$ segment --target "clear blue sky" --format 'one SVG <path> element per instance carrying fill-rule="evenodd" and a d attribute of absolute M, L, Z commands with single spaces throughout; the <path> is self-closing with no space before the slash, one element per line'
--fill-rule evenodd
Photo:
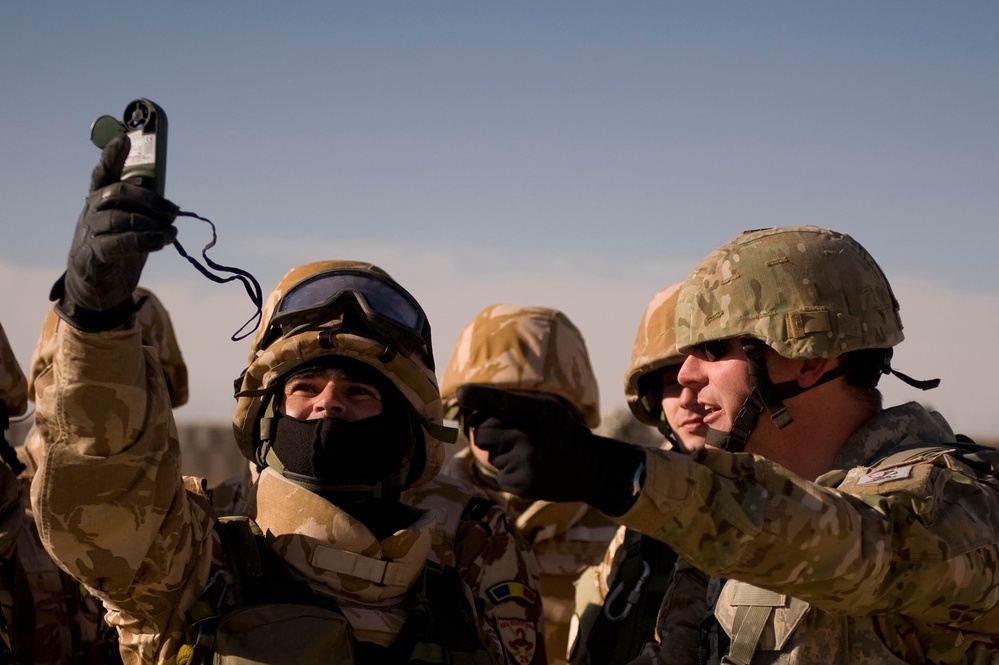
<path fill-rule="evenodd" d="M 578 323 L 590 343 L 606 409 L 623 404 L 621 382 L 643 306 L 656 290 L 681 278 L 698 259 L 745 228 L 811 223 L 853 234 L 880 262 L 899 293 L 908 338 L 896 355 L 898 368 L 920 377 L 941 376 L 944 386 L 925 398 L 971 434 L 999 434 L 993 399 L 998 368 L 999 289 L 993 268 L 999 233 L 999 4 L 992 2 L 439 2 L 398 2 L 4 3 L 0 8 L 0 177 L 4 183 L 0 206 L 0 318 L 26 366 L 46 304 L 47 287 L 61 270 L 97 151 L 87 140 L 90 122 L 101 114 L 117 115 L 134 97 L 147 96 L 165 107 L 171 122 L 167 195 L 184 208 L 212 217 L 221 231 L 214 258 L 252 270 L 267 290 L 291 265 L 319 258 L 364 258 L 380 263 L 423 300 L 436 330 L 438 364 L 444 366 L 459 328 L 481 308 L 497 300 L 560 307 Z M 178 419 L 226 419 L 232 413 L 231 382 L 245 358 L 245 346 L 227 340 L 251 312 L 240 287 L 210 285 L 169 249 L 151 261 L 144 282 L 163 296 L 175 318 L 192 372 L 192 403 L 178 412 Z M 196 222 L 181 221 L 180 237 L 190 251 L 208 240 Z M 889 402 L 925 397 L 886 379 Z"/>

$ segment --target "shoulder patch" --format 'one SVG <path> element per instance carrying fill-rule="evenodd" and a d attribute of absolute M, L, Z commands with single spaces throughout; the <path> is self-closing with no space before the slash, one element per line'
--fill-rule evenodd
<path fill-rule="evenodd" d="M 836 488 L 842 491 L 857 494 L 878 494 L 885 495 L 897 492 L 901 492 L 916 496 L 928 496 L 932 490 L 932 475 L 935 468 L 932 464 L 905 465 L 879 469 L 854 469 L 849 472 L 844 481 Z"/>
<path fill-rule="evenodd" d="M 513 581 L 505 581 L 490 587 L 487 592 L 494 605 L 509 600 L 521 600 L 532 606 L 536 603 L 538 595 L 536 591 L 521 582 Z"/>
<path fill-rule="evenodd" d="M 533 661 L 538 639 L 536 626 L 531 621 L 510 619 L 498 619 L 497 625 L 504 647 L 513 658 L 514 662 L 525 665 Z"/>
<path fill-rule="evenodd" d="M 906 465 L 874 471 L 868 473 L 857 480 L 857 485 L 861 486 L 865 485 L 880 484 L 891 481 L 909 478 L 912 474 L 912 465 Z"/>

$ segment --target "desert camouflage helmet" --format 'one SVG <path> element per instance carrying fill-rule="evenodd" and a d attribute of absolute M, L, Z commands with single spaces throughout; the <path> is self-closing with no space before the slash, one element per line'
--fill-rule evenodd
<path fill-rule="evenodd" d="M 0 326 L 0 399 L 6 407 L 7 414 L 15 416 L 24 414 L 27 409 L 27 382 L 8 340 L 2 326 Z"/>
<path fill-rule="evenodd" d="M 664 368 L 682 365 L 685 355 L 677 352 L 675 329 L 675 309 L 682 282 L 669 286 L 655 294 L 648 305 L 639 326 L 632 352 L 630 365 L 625 375 L 625 398 L 632 412 L 639 421 L 646 424 L 656 426 L 660 423 L 661 406 L 656 400 L 655 394 L 645 389 L 643 378 Z"/>
<path fill-rule="evenodd" d="M 462 385 L 476 383 L 512 390 L 547 394 L 561 397 L 573 406 L 588 427 L 595 428 L 600 422 L 598 386 L 591 365 L 585 342 L 578 328 L 560 311 L 550 308 L 495 304 L 487 307 L 472 319 L 461 332 L 442 378 L 441 392 L 450 412 L 456 403 L 456 391 Z"/>
<path fill-rule="evenodd" d="M 172 407 L 176 408 L 188 402 L 189 394 L 188 371 L 167 310 L 154 293 L 142 287 L 137 287 L 133 293 L 134 300 L 141 303 L 136 313 L 136 320 L 141 330 L 142 344 L 155 350 L 166 379 Z M 29 367 L 28 390 L 30 399 L 35 400 L 34 385 L 39 374 L 52 364 L 57 342 L 56 333 L 61 320 L 52 306 L 47 315 Z"/>
<path fill-rule="evenodd" d="M 443 410 L 434 369 L 429 324 L 415 300 L 382 269 L 370 263 L 351 261 L 321 261 L 303 265 L 289 271 L 272 291 L 265 305 L 260 326 L 250 352 L 247 367 L 236 383 L 237 405 L 233 423 L 235 438 L 242 453 L 249 460 L 260 463 L 258 453 L 262 445 L 261 422 L 284 378 L 298 368 L 325 356 L 342 356 L 367 364 L 391 381 L 411 407 L 422 427 L 425 462 L 419 476 L 408 479 L 407 486 L 419 485 L 436 475 L 443 464 L 443 441 L 447 440 L 449 430 L 443 426 Z M 420 332 L 402 338 L 394 323 L 387 324 L 383 330 L 358 330 L 357 326 L 345 327 L 346 312 L 329 310 L 329 316 L 324 316 L 323 305 L 336 304 L 338 294 L 330 285 L 332 276 L 342 277 L 383 289 L 371 298 L 384 297 L 383 305 L 406 313 L 405 323 Z M 312 303 L 310 322 L 294 318 L 297 297 L 302 304 Z M 357 306 L 377 308 L 378 304 L 352 299 Z"/>
<path fill-rule="evenodd" d="M 678 296 L 676 325 L 677 347 L 682 353 L 705 341 L 741 338 L 758 339 L 784 357 L 794 359 L 834 357 L 859 349 L 889 349 L 903 340 L 897 302 L 885 275 L 869 253 L 850 236 L 814 226 L 773 228 L 746 232 L 704 259 L 687 278 Z"/>

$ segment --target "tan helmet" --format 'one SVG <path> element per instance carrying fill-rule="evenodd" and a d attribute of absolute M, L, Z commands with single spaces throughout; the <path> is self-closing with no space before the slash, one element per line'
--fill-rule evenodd
<path fill-rule="evenodd" d="M 132 295 L 140 306 L 136 313 L 136 320 L 141 330 L 142 344 L 155 350 L 166 379 L 172 407 L 176 408 L 187 403 L 189 396 L 188 372 L 167 310 L 155 294 L 143 287 L 137 287 Z M 49 311 L 43 324 L 41 333 L 32 357 L 29 369 L 28 386 L 29 398 L 35 401 L 35 382 L 40 373 L 52 364 L 57 342 L 56 334 L 61 320 L 52 306 Z"/>
<path fill-rule="evenodd" d="M 644 387 L 643 378 L 664 368 L 682 365 L 685 355 L 677 352 L 675 329 L 675 309 L 682 281 L 661 290 L 653 296 L 647 307 L 639 326 L 632 352 L 631 363 L 625 375 L 625 398 L 632 412 L 640 422 L 654 426 L 660 425 L 661 405 L 655 401 L 654 395 Z"/>
<path fill-rule="evenodd" d="M 27 382 L 1 325 L 0 328 L 0 398 L 6 407 L 7 414 L 15 416 L 25 414 L 27 407 Z"/>
<path fill-rule="evenodd" d="M 903 340 L 897 302 L 885 275 L 869 253 L 850 236 L 814 226 L 772 228 L 746 232 L 704 259 L 689 276 L 679 294 L 676 325 L 677 347 L 682 353 L 705 341 L 739 338 L 756 338 L 784 357 L 794 359 L 833 357 L 858 349 L 889 349 Z"/>
<path fill-rule="evenodd" d="M 556 309 L 495 304 L 484 309 L 467 324 L 460 334 L 442 379 L 441 392 L 449 410 L 456 404 L 456 391 L 462 385 L 476 383 L 512 390 L 556 395 L 571 404 L 588 427 L 595 428 L 600 422 L 598 386 L 582 334 L 566 315 Z"/>
<path fill-rule="evenodd" d="M 425 462 L 418 476 L 408 478 L 407 487 L 422 484 L 439 473 L 444 457 L 442 441 L 453 440 L 452 431 L 443 426 L 443 410 L 434 370 L 429 324 L 419 304 L 382 269 L 370 263 L 351 261 L 321 261 L 303 265 L 288 271 L 270 294 L 264 308 L 260 325 L 248 358 L 248 365 L 236 383 L 237 406 L 233 421 L 234 435 L 241 451 L 249 460 L 260 463 L 261 424 L 276 392 L 288 374 L 303 365 L 325 356 L 343 356 L 367 364 L 391 381 L 411 407 L 422 428 Z M 375 326 L 360 332 L 357 326 L 346 326 L 347 312 L 330 309 L 339 299 L 333 280 L 350 279 L 382 289 L 363 302 L 354 298 L 351 305 L 364 308 L 365 326 Z M 412 327 L 411 334 L 404 335 L 400 327 Z M 386 321 L 383 312 L 400 320 Z"/>

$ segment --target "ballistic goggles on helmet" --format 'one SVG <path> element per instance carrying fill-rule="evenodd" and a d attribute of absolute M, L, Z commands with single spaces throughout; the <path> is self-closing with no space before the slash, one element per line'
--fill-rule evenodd
<path fill-rule="evenodd" d="M 338 269 L 317 274 L 297 284 L 280 298 L 258 348 L 264 349 L 277 340 L 309 330 L 332 328 L 356 333 L 377 339 L 396 350 L 409 354 L 419 350 L 430 370 L 434 370 L 429 324 L 424 312 L 414 297 L 393 280 L 377 273 L 354 269 Z M 339 318 L 339 324 L 327 325 Z"/>

